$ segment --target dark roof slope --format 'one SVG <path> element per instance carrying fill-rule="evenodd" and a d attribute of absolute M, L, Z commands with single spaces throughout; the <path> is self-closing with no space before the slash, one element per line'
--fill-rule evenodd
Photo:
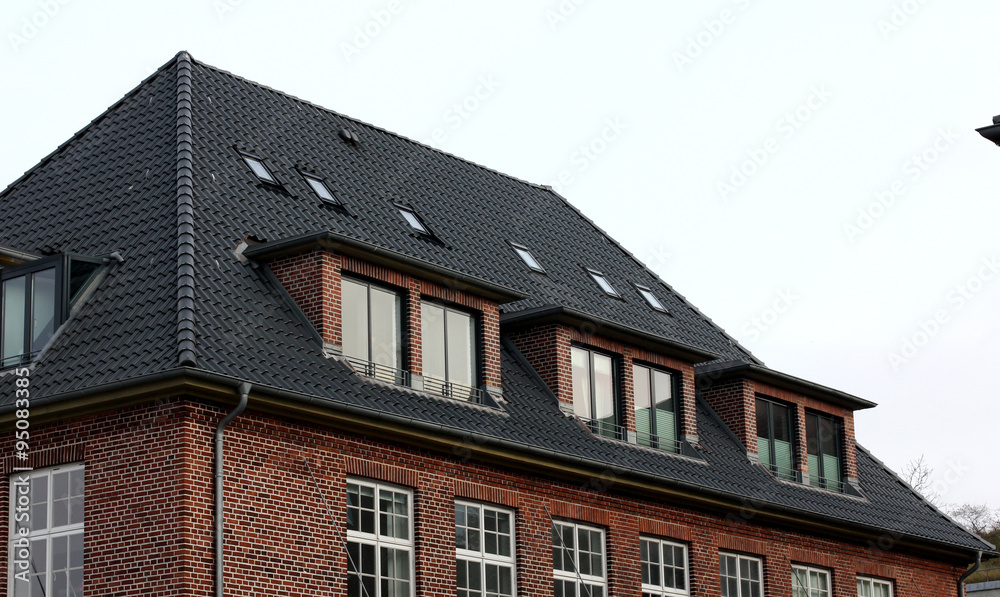
<path fill-rule="evenodd" d="M 701 461 L 598 438 L 562 414 L 554 397 L 506 341 L 503 348 L 504 409 L 493 409 L 369 382 L 323 354 L 314 333 L 263 270 L 236 258 L 232 248 L 248 233 L 273 240 L 324 230 L 348 235 L 521 291 L 533 297 L 504 307 L 509 311 L 559 303 L 732 358 L 746 357 L 724 334 L 550 190 L 518 181 L 198 63 L 180 55 L 1 195 L 0 209 L 13 216 L 0 222 L 0 245 L 36 252 L 64 250 L 95 254 L 121 250 L 126 260 L 109 268 L 107 277 L 36 362 L 33 378 L 37 405 L 58 400 L 69 392 L 177 368 L 182 359 L 180 306 L 185 298 L 183 245 L 189 244 L 193 285 L 193 361 L 200 370 L 314 397 L 336 408 L 361 408 L 439 427 L 443 433 L 473 433 L 500 442 L 691 488 L 717 492 L 812 516 L 869 526 L 966 550 L 989 547 L 940 515 L 864 451 L 859 451 L 859 476 L 866 500 L 781 482 L 747 460 L 741 446 L 703 403 L 698 410 Z M 322 207 L 295 170 L 306 169 L 327 179 L 347 204 L 347 213 Z M 283 184 L 281 189 L 257 183 L 239 159 L 236 147 L 264 156 Z M 411 204 L 441 238 L 437 243 L 412 234 L 392 207 L 393 200 Z M 187 156 L 191 161 L 192 242 L 184 241 L 185 221 L 177 215 Z M 508 239 L 528 243 L 550 274 L 530 274 L 506 243 Z M 178 81 L 190 67 L 191 156 L 178 129 L 185 123 Z M 605 271 L 627 300 L 604 297 L 583 270 L 584 264 Z M 673 317 L 650 311 L 628 285 L 632 282 L 653 286 Z M 357 131 L 361 143 L 354 148 L 337 137 L 343 126 Z"/>

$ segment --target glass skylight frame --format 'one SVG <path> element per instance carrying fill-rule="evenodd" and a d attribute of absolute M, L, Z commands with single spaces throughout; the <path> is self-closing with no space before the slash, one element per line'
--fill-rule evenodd
<path fill-rule="evenodd" d="M 663 313 L 667 313 L 668 311 L 659 299 L 649 287 L 634 283 L 633 285 L 638 293 L 653 310 Z"/>
<path fill-rule="evenodd" d="M 622 295 L 614 287 L 603 272 L 590 268 L 585 268 L 587 272 L 602 291 L 609 296 L 614 298 L 623 299 Z"/>
<path fill-rule="evenodd" d="M 281 184 L 276 177 L 271 169 L 267 165 L 265 160 L 260 156 L 244 152 L 240 152 L 241 157 L 247 166 L 259 181 L 268 184 L 278 186 Z"/>
<path fill-rule="evenodd" d="M 430 229 L 412 207 L 398 203 L 394 203 L 394 206 L 413 231 L 429 237 L 435 237 Z"/>
<path fill-rule="evenodd" d="M 546 272 L 540 263 L 530 250 L 524 245 L 510 241 L 509 244 L 529 269 L 535 272 L 545 274 Z"/>
<path fill-rule="evenodd" d="M 330 187 L 323 178 L 310 172 L 300 171 L 307 184 L 318 198 L 324 203 L 330 205 L 342 206 L 343 204 L 337 195 Z"/>

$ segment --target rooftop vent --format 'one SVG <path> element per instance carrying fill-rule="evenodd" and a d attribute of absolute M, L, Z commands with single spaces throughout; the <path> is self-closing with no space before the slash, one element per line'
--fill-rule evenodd
<path fill-rule="evenodd" d="M 349 144 L 353 145 L 357 145 L 360 143 L 360 139 L 356 133 L 346 128 L 341 128 L 339 132 L 339 137 Z"/>

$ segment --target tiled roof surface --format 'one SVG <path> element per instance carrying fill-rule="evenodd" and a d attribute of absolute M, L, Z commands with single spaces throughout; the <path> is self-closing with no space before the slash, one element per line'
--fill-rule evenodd
<path fill-rule="evenodd" d="M 760 467 L 749 463 L 740 444 L 704 404 L 698 406 L 700 461 L 598 438 L 561 413 L 553 396 L 506 341 L 502 356 L 505 405 L 498 410 L 376 384 L 355 375 L 341 362 L 324 357 L 315 336 L 261 269 L 237 259 L 232 250 L 247 233 L 271 240 L 326 230 L 351 236 L 525 292 L 530 298 L 505 306 L 505 312 L 558 304 L 736 359 L 751 358 L 685 301 L 550 190 L 511 178 L 195 62 L 192 77 L 196 362 L 199 369 L 326 400 L 332 408 L 350 406 L 403 416 L 440 427 L 443 433 L 469 433 L 593 464 L 746 499 L 968 549 L 989 548 L 930 507 L 863 449 L 857 452 L 863 499 L 778 481 Z M 0 195 L 0 244 L 27 251 L 122 252 L 125 262 L 112 266 L 94 294 L 67 323 L 35 365 L 33 384 L 36 400 L 51 400 L 69 392 L 178 368 L 177 61 L 189 60 L 183 53 Z M 346 212 L 325 208 L 296 171 L 299 167 L 324 177 L 346 205 Z M 263 156 L 283 187 L 259 184 L 239 158 L 237 148 Z M 441 240 L 435 243 L 413 233 L 392 206 L 394 201 L 412 205 Z M 529 272 L 506 241 L 526 243 L 549 272 L 547 276 Z M 626 300 L 607 297 L 585 273 L 584 265 L 604 271 Z M 672 315 L 653 312 L 630 285 L 650 285 Z M 357 147 L 343 142 L 337 134 L 346 126 L 361 137 Z"/>

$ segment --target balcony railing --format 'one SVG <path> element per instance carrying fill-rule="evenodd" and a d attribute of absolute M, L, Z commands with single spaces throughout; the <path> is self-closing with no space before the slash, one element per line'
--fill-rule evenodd
<path fill-rule="evenodd" d="M 488 400 L 484 390 L 433 378 L 414 375 L 410 372 L 365 360 L 351 357 L 344 357 L 355 372 L 362 376 L 387 383 L 449 398 L 483 404 L 490 404 L 493 400 Z"/>
<path fill-rule="evenodd" d="M 656 435 L 643 432 L 630 432 L 624 427 L 604 420 L 581 418 L 579 419 L 596 435 L 627 443 L 649 447 L 673 453 L 679 453 L 681 448 L 681 442 Z"/>

